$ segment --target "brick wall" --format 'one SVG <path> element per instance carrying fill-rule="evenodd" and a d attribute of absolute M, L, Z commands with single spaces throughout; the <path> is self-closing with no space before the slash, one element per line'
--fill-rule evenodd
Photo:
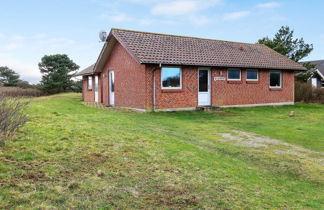
<path fill-rule="evenodd" d="M 92 80 L 93 83 L 92 88 L 91 90 L 88 90 L 88 76 L 83 76 L 83 82 L 82 89 L 83 101 L 88 102 L 93 102 L 94 100 L 94 77 Z"/>
<path fill-rule="evenodd" d="M 146 103 L 146 89 L 145 78 L 146 80 L 145 71 L 145 65 L 141 65 L 134 59 L 130 55 L 121 45 L 117 42 L 107 62 L 101 75 L 102 93 L 102 102 L 105 104 L 109 104 L 109 71 L 114 71 L 115 83 L 115 104 L 116 106 L 136 108 L 141 109 L 145 109 Z"/>
<path fill-rule="evenodd" d="M 178 90 L 171 90 L 161 89 L 161 70 L 155 66 L 151 66 L 147 68 L 147 98 L 147 110 L 152 108 L 152 83 L 152 69 L 156 68 L 155 75 L 156 97 L 156 109 L 179 108 L 196 107 L 197 105 L 197 68 L 188 66 L 182 68 L 182 89 Z"/>
<path fill-rule="evenodd" d="M 258 70 L 259 82 L 252 82 L 246 81 L 246 72 L 243 68 L 240 82 L 220 81 L 214 81 L 214 77 L 227 77 L 227 69 L 215 68 L 211 68 L 211 100 L 213 106 L 233 105 L 259 104 L 289 102 L 294 102 L 294 71 L 282 71 L 282 88 L 278 89 L 269 89 L 269 70 Z M 147 110 L 152 108 L 152 83 L 152 69 L 156 69 L 156 109 L 179 108 L 185 108 L 196 107 L 198 104 L 198 67 L 188 67 L 186 66 L 182 67 L 182 90 L 165 90 L 161 89 L 161 70 L 155 66 L 148 66 L 146 79 L 147 87 Z"/>
<path fill-rule="evenodd" d="M 269 89 L 269 70 L 259 70 L 259 82 L 252 82 L 246 81 L 246 71 L 242 69 L 242 81 L 238 83 L 234 82 L 224 81 L 213 81 L 213 77 L 227 76 L 227 72 L 226 69 L 213 69 L 212 74 L 212 105 L 216 106 L 223 105 L 233 105 L 256 104 L 273 103 L 290 102 L 294 102 L 294 79 L 295 79 L 293 71 L 282 71 L 282 88 L 278 89 Z"/>

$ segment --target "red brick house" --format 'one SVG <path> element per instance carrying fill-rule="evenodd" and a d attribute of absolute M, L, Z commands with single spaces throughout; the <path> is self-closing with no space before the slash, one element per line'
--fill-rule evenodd
<path fill-rule="evenodd" d="M 224 107 L 247 106 L 280 105 L 294 104 L 294 78 L 295 71 L 301 71 L 305 70 L 303 66 L 263 45 L 179 36 L 117 29 L 112 29 L 95 64 L 78 73 L 83 77 L 83 100 L 89 102 L 96 102 L 114 106 L 131 108 L 144 111 L 157 110 L 193 110 L 200 106 L 215 106 Z"/>

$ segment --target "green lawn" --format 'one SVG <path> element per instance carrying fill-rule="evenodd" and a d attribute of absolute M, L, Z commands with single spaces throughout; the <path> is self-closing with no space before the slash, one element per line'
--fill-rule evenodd
<path fill-rule="evenodd" d="M 19 132 L 15 138 L 0 149 L 0 208 L 39 208 L 43 209 L 60 208 L 82 209 L 87 208 L 172 208 L 220 208 L 235 209 L 239 208 L 322 209 L 324 204 L 324 105 L 311 105 L 299 104 L 294 106 L 229 109 L 218 112 L 137 113 L 98 110 L 82 105 L 79 94 L 64 94 L 33 99 L 27 111 L 31 120 Z M 296 111 L 296 117 L 288 117 L 290 111 Z"/>

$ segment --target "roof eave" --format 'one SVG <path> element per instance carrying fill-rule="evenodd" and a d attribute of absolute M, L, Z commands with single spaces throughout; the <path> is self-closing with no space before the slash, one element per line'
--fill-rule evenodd
<path fill-rule="evenodd" d="M 181 63 L 161 62 L 151 62 L 143 61 L 145 62 L 141 62 L 141 64 L 145 64 L 166 65 L 191 66 L 211 67 L 215 67 L 232 68 L 243 68 L 260 69 L 266 69 L 279 70 L 283 70 L 300 71 L 306 71 L 307 69 L 303 67 L 299 68 L 288 68 L 270 67 L 254 66 L 250 66 L 232 65 L 223 65 L 205 64 L 199 64 Z"/>
<path fill-rule="evenodd" d="M 320 77 L 324 80 L 324 76 L 317 68 L 316 71 Z"/>
<path fill-rule="evenodd" d="M 114 39 L 123 46 L 123 48 L 139 63 L 141 63 L 140 59 L 130 50 L 128 48 L 122 40 L 112 32 L 117 29 L 111 29 L 111 30 L 101 51 L 94 67 L 94 72 L 101 72 L 103 67 L 104 67 L 105 63 L 109 56 L 104 56 L 104 55 L 108 49 L 110 43 L 112 39 Z M 112 49 L 113 48 L 116 43 L 113 43 Z M 101 63 L 103 62 L 104 64 Z"/>
<path fill-rule="evenodd" d="M 73 75 L 74 77 L 81 76 L 85 76 L 94 75 L 94 72 L 90 73 L 86 73 L 78 74 Z"/>

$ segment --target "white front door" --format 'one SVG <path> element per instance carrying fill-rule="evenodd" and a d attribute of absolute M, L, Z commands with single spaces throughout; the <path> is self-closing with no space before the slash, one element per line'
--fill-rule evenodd
<path fill-rule="evenodd" d="M 207 106 L 211 105 L 211 99 L 210 82 L 210 70 L 208 69 L 203 69 L 203 68 L 198 70 L 198 106 Z"/>
<path fill-rule="evenodd" d="M 98 75 L 96 75 L 95 78 L 95 85 L 94 90 L 95 88 L 95 95 L 94 93 L 95 97 L 95 102 L 97 102 L 98 104 L 99 100 L 98 86 L 99 80 Z"/>
<path fill-rule="evenodd" d="M 115 85 L 114 82 L 114 71 L 110 71 L 109 74 L 109 103 L 110 105 L 114 105 L 115 104 L 114 101 L 114 97 L 115 99 L 114 94 Z"/>

